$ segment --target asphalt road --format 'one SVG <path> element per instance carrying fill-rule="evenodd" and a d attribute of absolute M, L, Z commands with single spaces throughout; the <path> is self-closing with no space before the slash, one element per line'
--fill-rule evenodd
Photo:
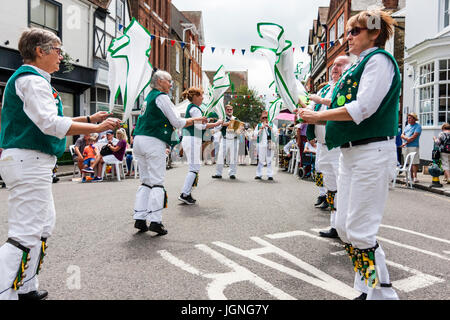
<path fill-rule="evenodd" d="M 330 300 L 351 299 L 358 294 L 352 289 L 353 274 L 350 262 L 338 240 L 328 240 L 317 237 L 317 229 L 328 229 L 330 215 L 313 207 L 317 194 L 317 189 L 312 182 L 299 180 L 290 174 L 279 172 L 275 175 L 275 181 L 254 181 L 256 166 L 238 166 L 237 180 L 228 179 L 225 171 L 223 180 L 213 180 L 214 166 L 202 166 L 199 185 L 192 193 L 198 204 L 191 206 L 181 204 L 177 199 L 187 172 L 187 166 L 179 164 L 167 172 L 165 185 L 169 196 L 169 204 L 163 215 L 163 222 L 168 230 L 167 236 L 157 236 L 150 232 L 140 234 L 134 229 L 132 216 L 136 190 L 140 181 L 130 178 L 120 182 L 112 181 L 84 184 L 71 181 L 71 177 L 63 177 L 53 188 L 57 217 L 54 233 L 48 242 L 47 256 L 39 278 L 41 287 L 49 291 L 49 299 L 75 300 L 94 299 L 198 300 L 221 299 L 264 300 L 269 299 Z M 390 192 L 383 222 L 379 232 L 379 240 L 386 253 L 391 280 L 401 299 L 448 300 L 450 289 L 449 283 L 450 239 L 447 228 L 450 224 L 450 198 L 416 190 L 410 190 L 400 186 Z M 0 189 L 0 233 L 5 241 L 7 236 L 7 190 Z"/>

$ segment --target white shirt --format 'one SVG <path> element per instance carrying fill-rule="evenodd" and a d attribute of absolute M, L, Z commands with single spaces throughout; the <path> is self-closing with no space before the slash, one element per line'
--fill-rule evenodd
<path fill-rule="evenodd" d="M 203 116 L 202 113 L 199 108 L 195 108 L 195 107 L 190 109 L 190 115 L 192 118 L 201 117 Z M 206 124 L 198 123 L 194 124 L 194 125 L 197 130 L 205 130 L 206 128 Z"/>
<path fill-rule="evenodd" d="M 325 125 L 315 125 L 315 130 L 314 132 L 318 143 L 325 144 L 325 133 L 326 135 Z M 331 100 L 335 84 L 335 83 L 330 82 L 330 89 L 324 98 L 325 99 L 329 99 Z M 324 104 L 322 104 L 320 110 L 318 111 L 322 111 L 327 110 L 328 106 Z"/>
<path fill-rule="evenodd" d="M 388 92 L 391 86 L 395 72 L 394 65 L 390 58 L 383 54 L 376 54 L 370 58 L 365 67 L 360 80 L 359 87 L 357 95 L 357 99 L 345 105 L 348 112 L 356 124 L 360 123 L 371 116 L 377 111 Z M 377 49 L 376 47 L 367 50 L 361 53 L 357 63 L 359 63 L 368 54 Z"/>
<path fill-rule="evenodd" d="M 309 142 L 306 142 L 305 145 L 305 150 L 307 149 L 313 153 L 316 153 L 317 149 L 317 148 L 312 146 Z"/>
<path fill-rule="evenodd" d="M 15 84 L 16 94 L 23 102 L 23 109 L 25 113 L 31 120 L 44 134 L 56 137 L 60 139 L 64 138 L 66 135 L 73 122 L 71 118 L 58 116 L 58 110 L 52 92 L 52 88 L 50 84 L 51 78 L 50 74 L 43 70 L 31 65 L 25 65 L 33 68 L 43 76 L 44 78 L 33 74 L 21 76 L 16 80 Z"/>
<path fill-rule="evenodd" d="M 260 128 L 257 125 L 254 130 L 254 136 L 257 137 L 258 137 L 259 134 L 260 136 L 259 144 L 267 145 L 268 141 L 268 131 L 270 130 L 269 128 L 265 128 L 259 133 Z M 271 140 L 274 141 L 275 141 L 275 134 L 276 130 L 275 130 L 274 126 L 272 126 L 271 131 Z"/>
<path fill-rule="evenodd" d="M 283 150 L 285 154 L 291 153 L 290 152 L 290 150 L 292 146 L 296 145 L 296 141 L 297 140 L 293 139 L 291 140 L 284 146 Z"/>
<path fill-rule="evenodd" d="M 178 128 L 183 128 L 186 124 L 186 119 L 180 118 L 176 113 L 174 109 L 174 105 L 170 100 L 169 96 L 166 94 L 162 94 L 157 97 L 155 102 L 157 107 L 160 108 L 160 109 L 169 121 L 173 127 Z"/>

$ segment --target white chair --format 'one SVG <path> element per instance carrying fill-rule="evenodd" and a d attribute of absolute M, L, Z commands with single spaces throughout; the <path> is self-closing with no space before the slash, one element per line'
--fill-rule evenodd
<path fill-rule="evenodd" d="M 104 161 L 103 167 L 102 170 L 102 178 L 106 177 L 105 176 L 106 167 L 107 165 L 111 165 L 112 167 L 112 171 L 111 169 L 112 176 L 116 175 L 118 181 L 121 181 L 121 177 L 122 175 L 124 180 L 125 178 L 125 174 L 123 162 L 116 159 L 114 160 L 103 159 Z"/>
<path fill-rule="evenodd" d="M 130 170 L 131 173 L 134 169 L 134 178 L 137 179 L 139 172 L 138 161 L 134 154 L 133 150 L 132 152 L 132 161 L 131 165 Z"/>
<path fill-rule="evenodd" d="M 81 172 L 79 170 L 78 166 L 78 162 L 74 161 L 73 170 L 73 177 L 75 177 L 77 173 L 79 173 L 81 177 Z M 70 145 L 69 148 L 70 154 L 71 152 L 72 160 L 75 153 L 75 151 L 74 149 L 75 145 Z"/>
<path fill-rule="evenodd" d="M 413 187 L 413 181 L 411 175 L 411 169 L 413 162 L 414 157 L 416 154 L 416 152 L 410 152 L 406 157 L 404 163 L 402 167 L 397 167 L 396 169 L 395 176 L 393 180 L 392 187 L 395 188 L 396 180 L 399 173 L 404 172 L 405 172 L 406 180 L 406 186 L 412 189 Z"/>
<path fill-rule="evenodd" d="M 290 150 L 292 155 L 291 159 L 289 162 L 288 171 L 289 173 L 293 173 L 295 169 L 294 169 L 296 165 L 295 162 L 297 161 L 299 150 L 297 146 L 293 146 Z M 298 164 L 297 165 L 298 167 Z"/>

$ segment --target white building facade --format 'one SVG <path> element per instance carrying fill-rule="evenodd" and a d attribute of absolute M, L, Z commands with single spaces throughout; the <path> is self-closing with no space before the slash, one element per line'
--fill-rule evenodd
<path fill-rule="evenodd" d="M 408 113 L 415 112 L 419 117 L 419 122 L 422 127 L 422 133 L 420 139 L 420 159 L 430 161 L 433 147 L 433 136 L 437 136 L 441 130 L 442 123 L 450 123 L 450 21 L 449 16 L 450 0 L 432 0 L 428 1 L 418 0 L 408 0 L 405 12 L 406 23 L 405 30 L 405 54 L 403 116 L 405 120 Z"/>

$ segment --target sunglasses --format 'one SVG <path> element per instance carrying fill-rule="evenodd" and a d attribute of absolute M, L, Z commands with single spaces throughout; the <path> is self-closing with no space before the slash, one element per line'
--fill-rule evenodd
<path fill-rule="evenodd" d="M 260 119 L 264 119 L 262 120 L 267 119 L 268 119 L 268 117 L 263 117 Z"/>
<path fill-rule="evenodd" d="M 348 30 L 347 35 L 348 37 L 351 33 L 352 36 L 358 36 L 361 32 L 363 30 L 368 30 L 368 28 L 355 27 L 353 28 L 349 30 Z"/>
<path fill-rule="evenodd" d="M 51 49 L 56 51 L 58 55 L 61 55 L 62 53 L 62 48 L 60 47 L 51 47 Z"/>

